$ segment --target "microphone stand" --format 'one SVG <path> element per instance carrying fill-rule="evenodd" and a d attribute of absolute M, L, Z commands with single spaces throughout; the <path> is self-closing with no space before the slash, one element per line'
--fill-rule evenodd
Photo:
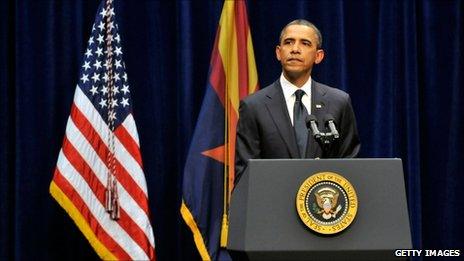
<path fill-rule="evenodd" d="M 306 124 L 308 129 L 309 130 L 316 141 L 320 146 L 322 150 L 322 154 L 321 158 L 327 158 L 329 150 L 332 144 L 335 140 L 339 138 L 339 134 L 335 127 L 332 119 L 327 120 L 327 126 L 328 124 L 330 128 L 330 132 L 322 132 L 318 129 L 317 125 L 317 120 L 315 116 L 313 115 L 309 115 L 306 119 Z"/>
<path fill-rule="evenodd" d="M 321 133 L 321 135 L 319 139 L 316 139 L 322 150 L 322 157 L 320 158 L 328 158 L 330 149 L 333 142 L 336 139 L 333 133 L 331 132 L 324 132 L 326 133 Z"/>

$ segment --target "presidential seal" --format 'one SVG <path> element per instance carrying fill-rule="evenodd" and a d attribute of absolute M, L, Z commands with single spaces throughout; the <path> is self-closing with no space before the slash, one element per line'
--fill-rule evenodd
<path fill-rule="evenodd" d="M 353 221 L 357 212 L 358 202 L 355 190 L 351 183 L 341 175 L 331 172 L 320 172 L 311 176 L 304 181 L 297 192 L 296 201 L 296 208 L 299 216 L 302 221 L 307 227 L 316 232 L 322 234 L 329 235 L 338 233 L 346 229 Z"/>

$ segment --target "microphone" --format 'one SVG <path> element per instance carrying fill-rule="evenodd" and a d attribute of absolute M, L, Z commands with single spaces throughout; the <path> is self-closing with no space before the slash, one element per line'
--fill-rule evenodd
<path fill-rule="evenodd" d="M 320 139 L 321 137 L 321 133 L 318 129 L 317 124 L 317 120 L 315 116 L 313 115 L 307 115 L 305 120 L 307 128 L 310 128 L 312 132 L 315 139 Z"/>
<path fill-rule="evenodd" d="M 339 138 L 339 132 L 338 132 L 334 123 L 334 117 L 330 114 L 326 114 L 325 121 L 329 128 L 332 135 L 333 135 L 335 139 Z"/>

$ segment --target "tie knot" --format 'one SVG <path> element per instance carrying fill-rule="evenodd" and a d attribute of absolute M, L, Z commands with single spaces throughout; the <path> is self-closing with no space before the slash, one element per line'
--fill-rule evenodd
<path fill-rule="evenodd" d="M 297 101 L 301 101 L 302 97 L 305 93 L 303 90 L 299 90 L 295 91 L 296 102 Z"/>

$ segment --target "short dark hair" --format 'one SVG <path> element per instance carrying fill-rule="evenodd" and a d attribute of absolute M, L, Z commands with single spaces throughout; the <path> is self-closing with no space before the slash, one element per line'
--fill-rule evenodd
<path fill-rule="evenodd" d="M 287 24 L 282 30 L 280 34 L 279 40 L 279 44 L 281 43 L 285 29 L 289 26 L 292 25 L 303 25 L 307 26 L 311 28 L 315 31 L 318 38 L 317 49 L 322 49 L 322 36 L 320 30 L 312 23 L 304 19 L 296 19 L 298 20 L 294 20 Z"/>

